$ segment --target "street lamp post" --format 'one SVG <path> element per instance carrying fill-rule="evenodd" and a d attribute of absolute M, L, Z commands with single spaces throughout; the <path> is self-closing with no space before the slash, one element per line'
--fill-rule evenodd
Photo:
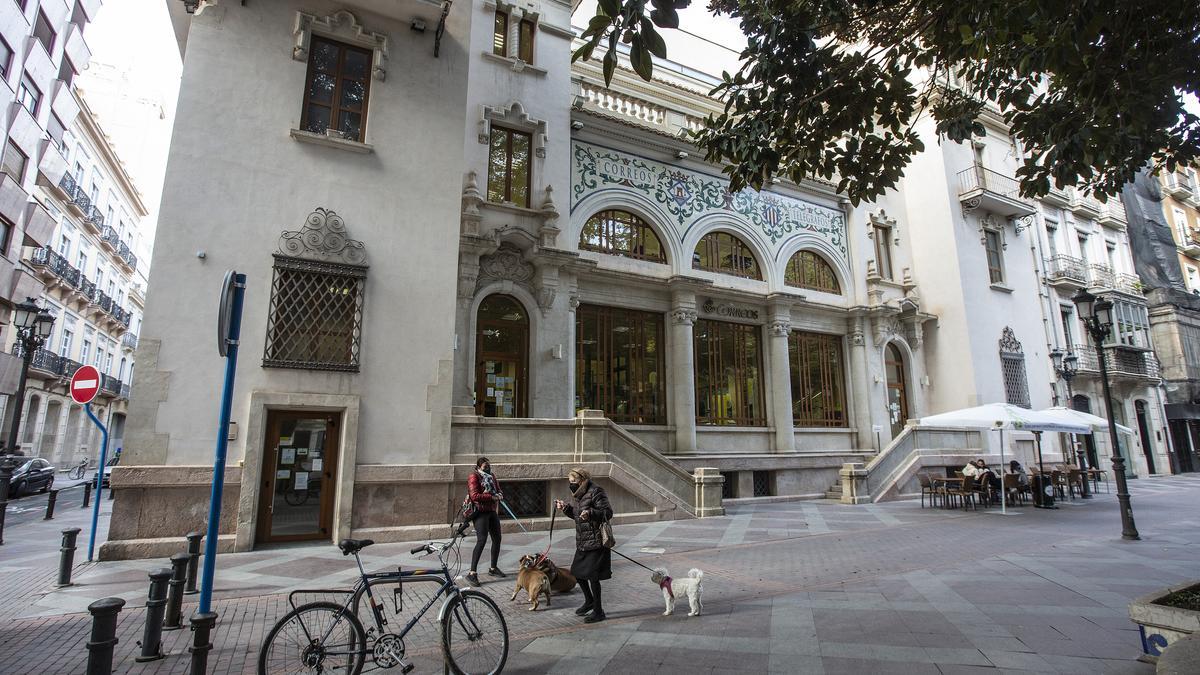
<path fill-rule="evenodd" d="M 1125 460 L 1120 451 L 1118 441 L 1103 343 L 1110 333 L 1113 325 L 1112 318 L 1113 302 L 1103 298 L 1098 298 L 1085 290 L 1080 290 L 1072 299 L 1078 310 L 1078 314 L 1093 341 L 1096 349 L 1112 448 L 1112 466 L 1115 477 L 1122 522 L 1122 538 L 1132 540 L 1140 539 L 1133 516 L 1125 471 Z"/>
<path fill-rule="evenodd" d="M 13 325 L 17 330 L 17 340 L 22 350 L 22 364 L 17 392 L 14 397 L 14 409 L 6 453 L 11 454 L 19 454 L 18 442 L 21 417 L 23 410 L 28 372 L 36 351 L 41 348 L 49 337 L 53 327 L 54 317 L 36 304 L 32 298 L 27 298 L 25 302 L 17 304 L 14 311 Z"/>
<path fill-rule="evenodd" d="M 1062 350 L 1055 348 L 1050 354 L 1055 372 L 1065 383 L 1067 391 L 1067 408 L 1073 408 L 1073 392 L 1071 386 L 1071 381 L 1078 373 L 1078 356 L 1070 351 L 1064 353 Z M 1085 499 L 1092 498 L 1087 474 L 1088 468 L 1084 451 L 1078 442 L 1075 434 L 1071 434 L 1073 449 L 1076 454 L 1077 462 L 1082 478 L 1081 496 Z"/>

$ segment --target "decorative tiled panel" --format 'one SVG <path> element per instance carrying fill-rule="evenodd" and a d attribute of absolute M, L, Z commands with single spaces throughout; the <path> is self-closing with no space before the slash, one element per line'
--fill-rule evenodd
<path fill-rule="evenodd" d="M 778 194 L 747 189 L 734 193 L 728 192 L 725 178 L 682 169 L 614 150 L 577 141 L 573 143 L 571 211 L 585 198 L 601 191 L 628 190 L 653 200 L 676 222 L 671 223 L 681 235 L 700 217 L 722 212 L 731 214 L 759 229 L 767 240 L 777 246 L 792 234 L 805 232 L 821 237 L 845 259 L 847 255 L 845 217 L 842 211 Z"/>

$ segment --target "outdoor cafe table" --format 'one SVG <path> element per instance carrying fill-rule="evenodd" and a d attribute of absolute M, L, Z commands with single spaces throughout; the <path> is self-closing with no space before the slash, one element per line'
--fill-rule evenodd
<path fill-rule="evenodd" d="M 931 477 L 931 481 L 936 489 L 939 484 L 950 490 L 952 483 L 956 487 L 961 488 L 965 478 L 963 477 Z M 949 498 L 943 500 L 943 508 L 950 508 L 949 503 Z"/>

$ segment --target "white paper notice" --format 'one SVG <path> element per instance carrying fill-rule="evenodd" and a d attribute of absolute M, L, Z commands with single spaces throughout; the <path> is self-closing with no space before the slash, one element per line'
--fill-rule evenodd
<path fill-rule="evenodd" d="M 276 478 L 281 480 L 289 478 L 291 474 L 290 470 L 282 469 L 284 470 L 277 470 L 276 474 Z"/>
<path fill-rule="evenodd" d="M 311 470 L 315 472 L 320 472 L 323 468 L 323 460 L 320 458 L 316 458 L 311 461 Z"/>
<path fill-rule="evenodd" d="M 308 486 L 308 478 L 309 476 L 308 472 L 295 472 L 294 490 L 298 491 L 303 490 L 307 490 Z"/>
<path fill-rule="evenodd" d="M 280 463 L 283 465 L 290 465 L 294 464 L 296 452 L 294 448 L 281 448 L 281 456 Z"/>

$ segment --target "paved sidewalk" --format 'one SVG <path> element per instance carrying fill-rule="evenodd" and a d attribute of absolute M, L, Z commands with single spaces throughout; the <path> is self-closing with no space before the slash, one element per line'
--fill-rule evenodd
<path fill-rule="evenodd" d="M 1135 626 L 1127 618 L 1127 601 L 1157 587 L 1199 575 L 1200 477 L 1184 476 L 1133 481 L 1133 504 L 1144 541 L 1122 542 L 1115 496 L 1103 493 L 1091 501 L 1067 501 L 1057 512 L 1018 508 L 1013 516 L 925 508 L 912 501 L 858 507 L 822 502 L 741 505 L 724 518 L 627 525 L 616 528 L 621 551 L 652 565 L 666 565 L 678 576 L 694 565 L 705 570 L 705 615 L 661 617 L 661 597 L 644 570 L 615 557 L 613 580 L 605 584 L 606 623 L 584 627 L 573 613 L 579 595 L 555 596 L 553 606 L 533 613 L 508 600 L 510 581 L 485 585 L 504 610 L 513 640 L 507 673 L 672 672 L 905 672 L 954 673 L 1010 671 L 1151 673 L 1153 668 L 1134 661 L 1140 650 Z M 15 618 L 0 625 L 0 672 L 36 657 L 40 672 L 81 673 L 88 622 L 85 606 L 99 597 L 120 596 L 130 601 L 120 620 L 117 673 L 186 672 L 189 630 L 166 634 L 167 659 L 149 664 L 133 664 L 144 618 L 147 573 L 166 561 L 135 561 L 79 565 L 74 588 L 51 590 L 60 529 L 83 513 L 77 508 L 49 523 L 32 523 L 10 533 L 20 543 L 0 548 L 0 618 Z M 332 547 L 308 545 L 220 556 L 216 598 L 218 646 L 209 661 L 213 673 L 251 673 L 261 640 L 272 623 L 288 609 L 286 593 L 299 588 L 344 588 L 355 578 L 352 562 Z M 425 565 L 407 555 L 408 544 L 380 544 L 362 554 L 367 569 Z M 423 625 L 407 641 L 421 673 L 441 670 L 431 625 Z M 546 533 L 506 535 L 502 567 L 512 569 L 517 556 L 546 547 Z M 572 533 L 556 532 L 552 557 L 564 563 L 571 557 Z M 184 615 L 194 610 L 194 596 L 189 596 Z"/>

